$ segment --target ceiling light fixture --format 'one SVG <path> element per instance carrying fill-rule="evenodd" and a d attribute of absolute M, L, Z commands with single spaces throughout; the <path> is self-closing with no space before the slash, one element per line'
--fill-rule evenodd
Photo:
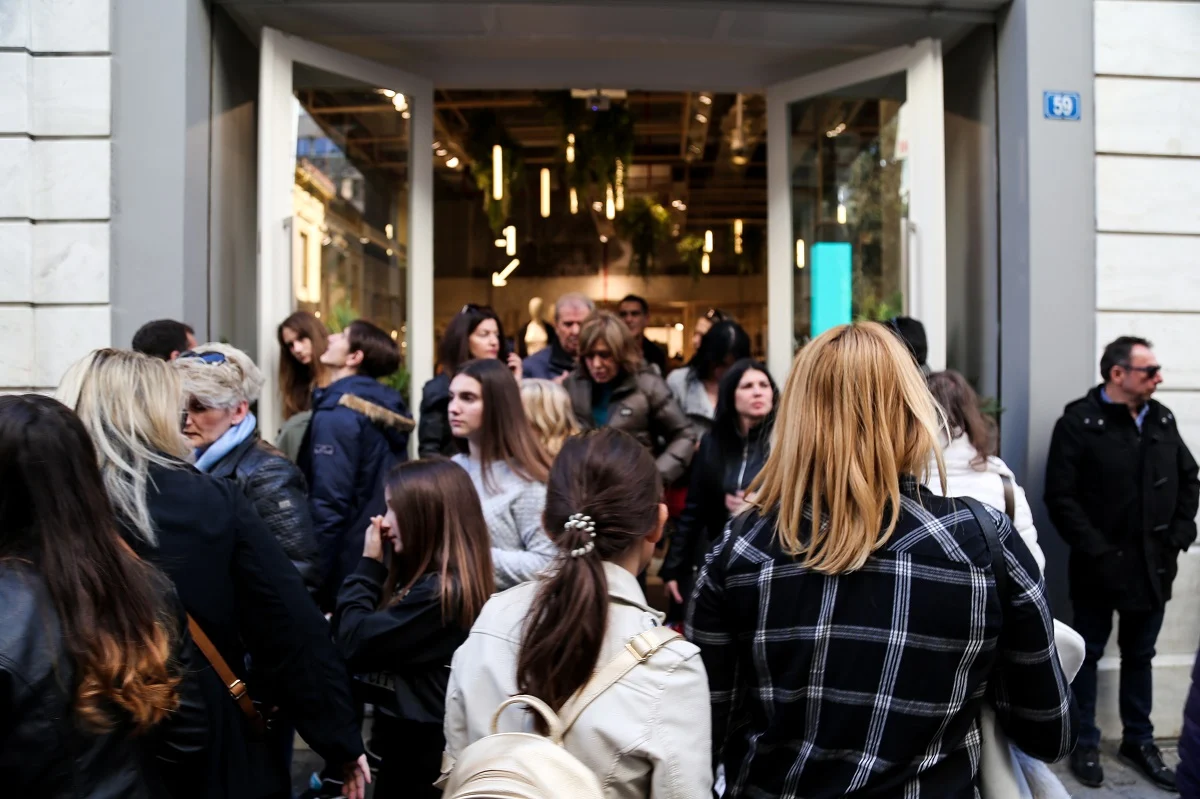
<path fill-rule="evenodd" d="M 838 225 L 845 225 L 847 222 L 847 210 L 845 204 L 839 203 L 836 212 Z"/>
<path fill-rule="evenodd" d="M 408 103 L 405 95 L 397 93 L 391 100 L 396 111 L 400 112 L 404 112 L 408 110 Z"/>
<path fill-rule="evenodd" d="M 390 99 L 395 97 L 397 93 L 395 91 L 388 89 L 376 89 L 377 93 L 382 95 Z"/>
<path fill-rule="evenodd" d="M 615 197 L 615 203 L 616 211 L 621 212 L 624 210 L 625 202 L 625 196 L 623 180 L 624 172 L 623 163 L 619 158 L 616 162 L 615 187 L 616 196 Z"/>
<path fill-rule="evenodd" d="M 846 130 L 846 123 L 842 122 L 826 132 L 827 138 L 834 138 L 836 137 Z"/>
<path fill-rule="evenodd" d="M 402 118 L 406 120 L 410 119 L 411 117 L 411 112 L 407 110 L 406 110 L 401 113 Z"/>
<path fill-rule="evenodd" d="M 500 144 L 495 144 L 492 151 L 493 165 L 493 176 L 492 195 L 494 200 L 499 201 L 503 199 L 503 150 Z"/>
<path fill-rule="evenodd" d="M 803 269 L 806 264 L 806 252 L 805 241 L 802 239 L 797 239 L 795 245 L 795 257 L 796 267 L 799 269 Z"/>
<path fill-rule="evenodd" d="M 679 322 L 677 322 L 674 326 L 675 330 L 679 331 L 683 331 L 684 327 L 683 323 Z"/>
<path fill-rule="evenodd" d="M 710 256 L 707 252 L 702 255 L 701 264 L 701 270 L 703 274 L 709 274 L 711 266 Z"/>
<path fill-rule="evenodd" d="M 385 225 L 385 235 L 390 241 L 394 236 L 394 229 L 393 224 L 389 223 Z"/>
<path fill-rule="evenodd" d="M 440 148 L 435 151 L 435 155 L 438 157 L 445 157 L 449 152 L 444 148 Z"/>
<path fill-rule="evenodd" d="M 606 188 L 605 213 L 606 218 L 614 221 L 616 213 L 614 191 L 612 184 L 608 184 L 607 188 Z"/>
<path fill-rule="evenodd" d="M 599 239 L 601 243 L 606 244 L 608 241 L 608 237 L 605 235 L 600 235 Z"/>
<path fill-rule="evenodd" d="M 574 163 L 575 159 L 575 134 L 569 133 L 567 137 L 566 160 L 569 163 Z"/>
<path fill-rule="evenodd" d="M 505 247 L 506 255 L 511 256 L 516 256 L 516 229 L 514 225 L 509 225 L 502 230 L 505 236 Z"/>
<path fill-rule="evenodd" d="M 696 121 L 702 124 L 708 123 L 708 119 L 706 115 L 699 113 L 695 117 Z"/>
<path fill-rule="evenodd" d="M 570 213 L 574 215 L 578 214 L 579 208 L 579 202 L 577 190 L 572 186 L 569 193 Z"/>
<path fill-rule="evenodd" d="M 460 159 L 456 156 L 451 156 L 444 164 L 449 168 L 454 169 L 458 167 L 460 163 Z"/>
<path fill-rule="evenodd" d="M 551 174 L 549 168 L 542 168 L 540 171 L 540 213 L 543 218 L 549 218 L 551 211 Z"/>
<path fill-rule="evenodd" d="M 598 213 L 602 212 L 604 208 L 603 202 L 599 201 L 595 201 L 592 205 L 594 211 Z"/>
<path fill-rule="evenodd" d="M 743 236 L 744 224 L 743 220 L 739 218 L 734 220 L 733 226 L 734 236 L 734 250 L 735 254 L 739 255 L 743 254 Z"/>
<path fill-rule="evenodd" d="M 704 238 L 704 245 L 703 249 L 705 253 L 712 253 L 714 249 L 714 242 L 713 231 L 710 229 L 705 231 Z"/>
<path fill-rule="evenodd" d="M 697 98 L 701 104 L 707 105 L 711 105 L 713 99 L 708 95 L 702 94 Z"/>

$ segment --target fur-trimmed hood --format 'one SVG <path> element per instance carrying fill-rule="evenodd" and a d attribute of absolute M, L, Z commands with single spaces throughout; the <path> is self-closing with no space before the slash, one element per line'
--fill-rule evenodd
<path fill-rule="evenodd" d="M 317 389 L 314 393 L 313 410 L 328 410 L 340 407 L 353 411 L 371 422 L 389 441 L 393 450 L 398 452 L 406 448 L 409 433 L 414 429 L 415 425 L 403 400 L 394 389 L 366 376 L 356 375 L 339 380 L 323 389 Z"/>

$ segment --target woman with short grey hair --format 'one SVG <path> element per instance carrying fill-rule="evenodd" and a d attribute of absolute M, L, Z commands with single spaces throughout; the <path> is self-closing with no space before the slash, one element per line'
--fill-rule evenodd
<path fill-rule="evenodd" d="M 173 364 L 181 379 L 184 391 L 183 433 L 193 448 L 196 469 L 216 477 L 231 479 L 239 484 L 303 578 L 311 594 L 318 589 L 317 549 L 308 505 L 305 481 L 300 469 L 278 450 L 260 438 L 256 418 L 249 408 L 259 397 L 264 381 L 263 374 L 247 354 L 229 345 L 211 342 L 181 355 Z"/>

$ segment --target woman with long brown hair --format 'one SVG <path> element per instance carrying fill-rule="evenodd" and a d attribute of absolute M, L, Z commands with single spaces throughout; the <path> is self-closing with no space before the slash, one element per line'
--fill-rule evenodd
<path fill-rule="evenodd" d="M 449 423 L 462 451 L 452 459 L 468 473 L 479 495 L 491 538 L 497 590 L 502 590 L 531 579 L 551 561 L 555 550 L 542 529 L 542 514 L 551 459 L 538 441 L 524 412 L 518 386 L 507 367 L 497 359 L 471 360 L 462 365 L 450 385 Z"/>
<path fill-rule="evenodd" d="M 374 796 L 380 799 L 395 797 L 438 797 L 442 793 L 432 787 L 440 772 L 446 690 L 452 657 L 494 589 L 488 530 L 474 486 L 462 469 L 443 458 L 400 464 L 390 473 L 386 487 L 387 515 L 374 518 L 366 534 L 362 561 L 341 588 L 333 621 L 335 636 L 352 672 L 373 689 L 371 699 L 376 709 L 372 744 L 382 763 Z"/>
<path fill-rule="evenodd" d="M 80 420 L 62 404 L 40 395 L 0 397 L 0 615 L 0 782 L 7 795 L 50 797 L 124 797 L 179 796 L 207 742 L 206 716 L 191 676 L 185 685 L 180 676 L 199 667 L 192 659 L 185 625 L 172 600 L 170 582 L 162 573 L 137 557 L 122 540 L 98 470 L 95 451 Z M 153 766 L 165 760 L 172 763 L 169 770 Z"/>
<path fill-rule="evenodd" d="M 455 658 L 448 691 L 445 727 L 448 759 L 455 761 L 468 745 L 489 734 L 493 714 L 503 701 L 517 694 L 533 695 L 557 712 L 602 668 L 630 646 L 641 661 L 582 710 L 568 730 L 562 745 L 595 773 L 607 799 L 694 799 L 711 796 L 708 682 L 695 645 L 677 637 L 657 646 L 644 647 L 645 633 L 661 624 L 662 615 L 650 608 L 636 579 L 652 557 L 667 517 L 655 461 L 634 438 L 617 430 L 605 429 L 567 440 L 551 469 L 544 521 L 558 553 L 555 566 L 539 579 L 490 599 Z M 507 708 L 498 716 L 501 731 L 529 729 L 531 717 L 519 708 Z"/>
<path fill-rule="evenodd" d="M 318 317 L 308 311 L 297 311 L 286 318 L 277 328 L 277 337 L 281 350 L 279 360 L 279 384 L 282 397 L 282 417 L 285 421 L 275 444 L 295 462 L 310 416 L 313 389 L 329 385 L 329 376 L 320 359 L 328 347 L 328 330 Z"/>
<path fill-rule="evenodd" d="M 940 433 L 941 454 L 945 467 L 945 491 L 939 481 L 926 479 L 926 487 L 935 494 L 957 497 L 966 496 L 973 497 L 1005 513 L 1043 571 L 1045 558 L 1038 543 L 1037 532 L 1024 489 L 1017 484 L 1014 473 L 997 455 L 997 431 L 995 421 L 982 412 L 978 395 L 963 375 L 952 369 L 929 375 L 928 384 L 931 393 L 945 414 L 948 434 Z M 932 452 L 929 459 L 931 475 L 935 464 Z"/>
<path fill-rule="evenodd" d="M 1056 653 L 1053 624 L 1037 563 L 1001 514 L 981 505 L 937 496 L 920 486 L 931 464 L 944 472 L 938 450 L 939 411 L 912 356 L 898 338 L 877 322 L 832 327 L 799 351 L 780 400 L 769 459 L 746 493 L 751 509 L 736 517 L 705 563 L 689 610 L 688 637 L 700 645 L 712 689 L 713 747 L 725 768 L 725 797 L 861 795 L 967 797 L 978 796 L 981 709 L 989 701 L 1005 733 L 1028 754 L 1047 761 L 1065 757 L 1073 748 L 1076 732 L 1070 690 Z"/>

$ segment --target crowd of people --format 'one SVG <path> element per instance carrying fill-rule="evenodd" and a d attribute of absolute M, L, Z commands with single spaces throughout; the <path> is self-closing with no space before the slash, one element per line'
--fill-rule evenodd
<path fill-rule="evenodd" d="M 1120 613 L 1122 754 L 1162 788 L 1176 785 L 1152 740 L 1150 662 L 1179 553 L 1196 538 L 1197 469 L 1169 411 L 1150 397 L 1163 377 L 1148 341 L 1122 337 L 1104 351 L 1102 385 L 1068 408 L 1053 433 L 1045 496 L 1052 520 L 1070 547 L 1074 630 L 1052 618 L 1030 501 L 997 453 L 996 425 L 963 375 L 926 368 L 922 331 L 914 319 L 844 324 L 804 345 L 781 390 L 736 320 L 715 308 L 698 321 L 690 362 L 668 373 L 666 353 L 645 335 L 650 306 L 632 294 L 608 312 L 578 293 L 558 298 L 539 351 L 509 339 L 491 307 L 466 304 L 441 337 L 438 375 L 421 389 L 418 425 L 400 394 L 382 381 L 402 363 L 396 341 L 364 319 L 331 333 L 315 315 L 297 311 L 278 326 L 283 428 L 262 431 L 254 412 L 266 379 L 249 355 L 224 343 L 199 343 L 187 325 L 162 319 L 140 329 L 129 350 L 98 349 L 69 369 L 55 396 L 0 397 L 0 780 L 18 796 L 290 799 L 292 747 L 298 734 L 327 764 L 306 796 L 379 797 L 553 796 L 674 799 L 867 795 L 1010 796 L 995 786 L 1053 783 L 1043 763 L 1066 758 L 1084 784 L 1100 785 L 1095 664 Z M 668 607 L 647 599 L 649 573 L 661 578 Z M 1197 762 L 1183 764 L 1178 783 L 1195 785 Z"/>

